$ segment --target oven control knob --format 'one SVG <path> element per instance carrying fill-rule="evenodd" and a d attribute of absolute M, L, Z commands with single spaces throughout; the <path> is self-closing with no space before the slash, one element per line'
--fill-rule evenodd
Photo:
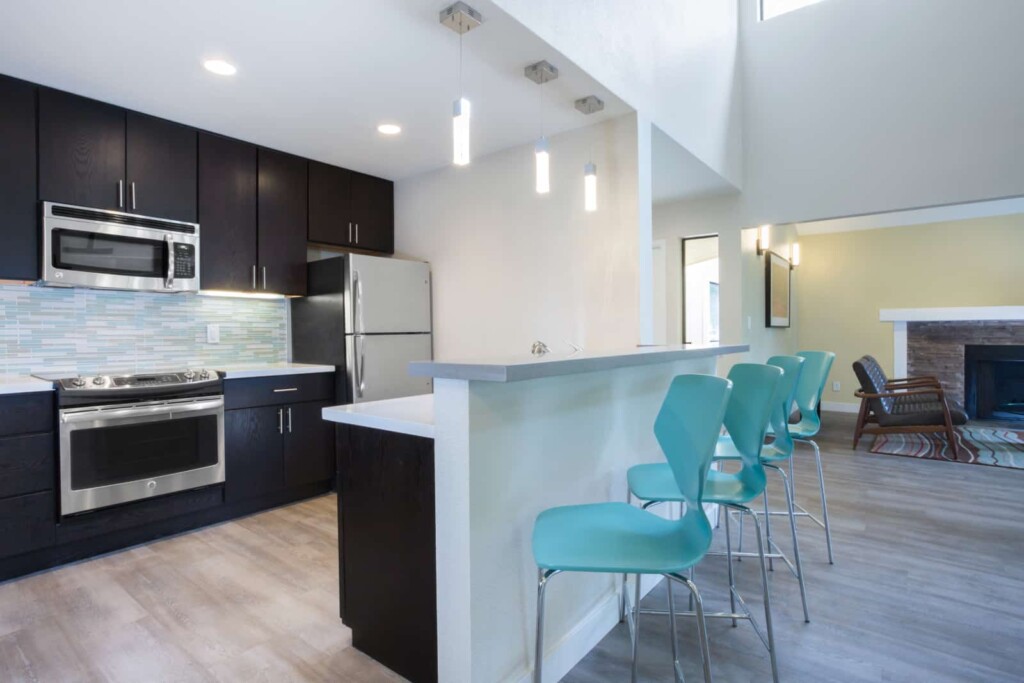
<path fill-rule="evenodd" d="M 70 380 L 70 385 L 76 388 L 80 388 L 85 386 L 85 382 L 84 378 L 79 377 L 75 377 Z"/>
<path fill-rule="evenodd" d="M 149 480 L 146 485 L 147 489 L 151 490 L 155 490 L 157 486 L 157 482 L 154 480 Z"/>
<path fill-rule="evenodd" d="M 202 370 L 200 374 L 200 379 L 205 380 L 210 379 L 210 372 L 207 370 Z"/>
<path fill-rule="evenodd" d="M 93 378 L 92 383 L 95 385 L 102 385 L 106 382 L 105 381 L 104 377 L 98 376 Z"/>
<path fill-rule="evenodd" d="M 192 381 L 193 380 L 195 376 L 195 372 L 193 370 L 189 369 L 183 373 L 184 378 L 188 381 Z"/>

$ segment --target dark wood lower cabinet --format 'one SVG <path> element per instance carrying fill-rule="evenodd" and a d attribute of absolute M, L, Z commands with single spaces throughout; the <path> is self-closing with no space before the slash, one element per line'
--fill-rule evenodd
<path fill-rule="evenodd" d="M 55 505 L 52 491 L 0 499 L 0 558 L 16 555 L 51 546 L 55 544 Z"/>
<path fill-rule="evenodd" d="M 284 483 L 289 487 L 333 479 L 334 474 L 334 433 L 333 424 L 322 419 L 322 409 L 329 406 L 332 402 L 293 404 L 286 408 L 286 428 L 284 446 Z"/>
<path fill-rule="evenodd" d="M 282 410 L 273 406 L 225 411 L 226 483 L 225 498 L 228 503 L 239 501 L 269 493 L 283 486 L 284 465 L 280 429 L 283 421 Z"/>
<path fill-rule="evenodd" d="M 430 439 L 366 428 L 346 427 L 339 429 L 338 467 L 340 580 L 343 620 L 352 629 L 353 646 L 415 683 L 437 682 L 436 579 L 434 492 L 434 442 Z"/>

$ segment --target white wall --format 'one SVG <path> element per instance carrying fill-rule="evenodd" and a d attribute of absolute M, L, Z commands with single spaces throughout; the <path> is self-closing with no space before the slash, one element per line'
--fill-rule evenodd
<path fill-rule="evenodd" d="M 740 81 L 737 77 L 737 0 L 650 0 L 625 7 L 621 0 L 561 0 L 557 2 L 537 2 L 533 0 L 494 0 L 496 4 L 517 19 L 662 129 L 718 174 L 736 186 L 742 181 L 742 130 Z"/>
<path fill-rule="evenodd" d="M 543 340 L 554 350 L 567 351 L 569 341 L 593 350 L 635 346 L 639 337 L 639 280 L 636 117 L 630 115 L 551 138 L 551 193 L 539 196 L 535 191 L 533 146 L 524 146 L 476 159 L 466 168 L 451 167 L 399 181 L 395 186 L 396 252 L 431 262 L 433 275 L 435 358 L 473 357 L 528 353 L 533 340 Z M 591 214 L 583 210 L 583 166 L 591 158 L 598 167 L 599 210 Z"/>
<path fill-rule="evenodd" d="M 1024 1 L 1008 0 L 829 0 L 758 24 L 754 1 L 740 3 L 744 99 L 746 179 L 744 193 L 751 225 L 844 216 L 1024 194 L 1024 59 L 1021 54 L 1021 28 L 1024 24 Z"/>

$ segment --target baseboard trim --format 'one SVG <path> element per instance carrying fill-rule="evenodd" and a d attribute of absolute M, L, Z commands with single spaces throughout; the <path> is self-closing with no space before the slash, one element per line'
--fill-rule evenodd
<path fill-rule="evenodd" d="M 846 413 L 851 413 L 855 414 L 859 412 L 859 404 L 839 402 L 821 401 L 821 407 L 823 411 Z"/>

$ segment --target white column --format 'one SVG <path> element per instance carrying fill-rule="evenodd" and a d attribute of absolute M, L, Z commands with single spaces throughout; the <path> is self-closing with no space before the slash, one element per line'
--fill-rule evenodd
<path fill-rule="evenodd" d="M 649 117 L 638 111 L 636 115 L 637 135 L 637 181 L 638 222 L 637 229 L 639 264 L 638 272 L 639 280 L 639 343 L 644 344 L 654 344 L 653 279 L 653 194 L 651 124 Z"/>
<path fill-rule="evenodd" d="M 907 327 L 907 321 L 893 321 L 893 328 L 894 349 L 893 358 L 893 375 L 898 378 L 903 378 L 908 376 L 908 372 L 907 368 L 908 362 Z"/>

